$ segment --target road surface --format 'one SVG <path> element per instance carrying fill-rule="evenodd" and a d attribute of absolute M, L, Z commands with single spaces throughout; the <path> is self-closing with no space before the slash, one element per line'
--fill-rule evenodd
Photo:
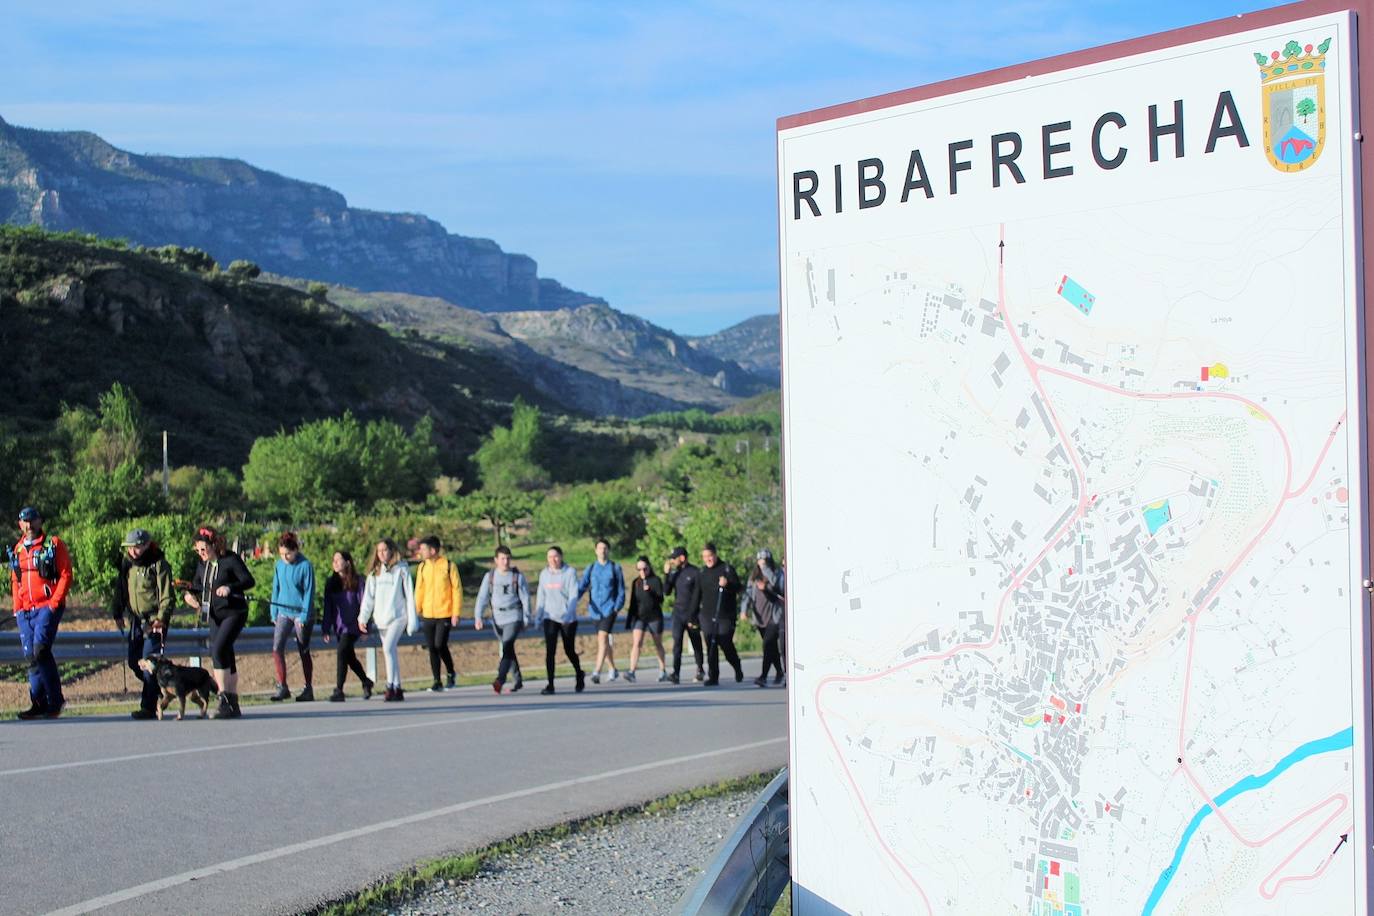
<path fill-rule="evenodd" d="M 384 704 L 379 700 L 250 707 L 238 721 L 133 722 L 124 717 L 72 717 L 54 721 L 0 723 L 0 913 L 294 913 L 363 886 L 421 859 L 476 847 L 536 827 L 651 799 L 670 792 L 786 764 L 785 691 L 757 689 L 747 681 L 714 689 L 646 683 L 591 686 L 580 696 L 561 680 L 558 695 L 543 698 L 536 689 L 498 697 L 487 688 L 465 688 L 440 694 L 408 693 L 405 704 Z"/>

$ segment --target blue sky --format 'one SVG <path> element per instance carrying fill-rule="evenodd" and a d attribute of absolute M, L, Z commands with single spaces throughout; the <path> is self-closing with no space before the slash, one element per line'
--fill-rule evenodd
<path fill-rule="evenodd" d="M 705 333 L 777 307 L 774 130 L 779 116 L 1255 9 L 1207 0 L 1115 3 L 1024 0 L 978 3 L 521 3 L 245 3 L 80 3 L 7 5 L 0 43 L 0 117 L 27 127 L 92 130 L 132 152 L 234 156 L 290 176 L 329 185 L 361 208 L 425 213 L 459 234 L 482 236 L 539 261 L 540 273 L 684 333 Z"/>

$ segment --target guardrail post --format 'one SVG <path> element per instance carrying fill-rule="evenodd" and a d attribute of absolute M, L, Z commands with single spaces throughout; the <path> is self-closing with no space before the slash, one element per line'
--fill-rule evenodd
<path fill-rule="evenodd" d="M 375 647 L 368 647 L 365 651 L 365 668 L 369 680 L 376 682 L 377 677 L 377 651 Z"/>

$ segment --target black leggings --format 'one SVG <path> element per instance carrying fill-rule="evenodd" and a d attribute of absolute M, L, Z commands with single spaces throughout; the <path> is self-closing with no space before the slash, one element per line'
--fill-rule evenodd
<path fill-rule="evenodd" d="M 714 682 L 719 680 L 719 654 L 723 651 L 727 663 L 733 668 L 737 677 L 741 676 L 742 669 L 739 656 L 733 642 L 735 629 L 733 621 L 727 622 L 723 620 L 707 626 L 714 626 L 714 632 L 708 639 L 708 680 Z"/>
<path fill-rule="evenodd" d="M 763 641 L 763 653 L 762 668 L 760 678 L 767 679 L 770 667 L 774 667 L 779 678 L 783 675 L 783 669 L 780 648 L 780 627 L 776 622 L 758 629 Z"/>
<path fill-rule="evenodd" d="M 687 627 L 688 619 L 684 613 L 673 613 L 673 635 L 674 639 L 673 654 L 673 674 L 678 676 L 681 668 L 684 634 L 691 645 L 697 668 L 701 669 L 703 665 L 703 654 L 700 630 Z"/>
<path fill-rule="evenodd" d="M 455 676 L 454 662 L 448 645 L 451 623 L 449 618 L 421 618 L 421 624 L 428 650 L 431 670 L 434 681 L 439 682 L 441 661 L 448 675 Z"/>
<path fill-rule="evenodd" d="M 576 673 L 581 676 L 582 672 L 575 642 L 578 625 L 578 621 L 564 624 L 545 618 L 543 625 L 546 648 L 546 672 L 549 685 L 553 684 L 554 680 L 556 648 L 561 634 L 562 641 L 565 654 L 573 666 Z"/>
<path fill-rule="evenodd" d="M 234 650 L 234 643 L 247 623 L 247 612 L 242 612 L 220 619 L 211 617 L 209 642 L 213 668 L 227 671 L 232 674 L 236 674 L 236 660 Z"/>
<path fill-rule="evenodd" d="M 498 669 L 498 676 L 497 680 L 504 684 L 508 674 L 513 667 L 516 682 L 520 683 L 523 679 L 516 653 L 516 645 L 517 639 L 523 628 L 523 623 L 518 622 L 509 624 L 496 626 L 501 641 L 502 653 Z"/>
<path fill-rule="evenodd" d="M 339 691 L 343 689 L 348 671 L 352 670 L 363 685 L 370 682 L 364 667 L 356 655 L 355 646 L 361 635 L 352 633 L 340 633 L 336 656 L 336 686 Z"/>

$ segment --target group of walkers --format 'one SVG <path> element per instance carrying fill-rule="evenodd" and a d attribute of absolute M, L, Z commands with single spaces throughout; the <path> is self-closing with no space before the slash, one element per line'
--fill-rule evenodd
<path fill-rule="evenodd" d="M 763 638 L 763 667 L 754 684 L 782 683 L 785 612 L 784 570 L 762 549 L 744 582 L 710 542 L 701 547 L 701 567 L 691 564 L 684 546 L 673 548 L 660 578 L 647 556 L 637 558 L 635 578 L 627 585 L 620 564 L 611 559 L 609 542 L 601 538 L 595 545 L 596 560 L 579 575 L 556 545 L 549 548 L 534 591 L 505 546 L 496 548 L 492 568 L 482 576 L 473 612 L 476 629 L 492 626 L 502 648 L 493 690 L 515 692 L 525 686 L 515 644 L 525 628 L 541 626 L 545 644 L 545 695 L 555 694 L 555 664 L 559 643 L 574 672 L 574 690 L 583 692 L 588 677 L 576 647 L 579 601 L 588 594 L 588 614 L 598 642 L 590 682 L 620 679 L 612 633 L 622 610 L 632 638 L 625 680 L 633 683 L 647 634 L 658 662 L 658 681 L 679 684 L 684 641 L 691 646 L 696 665 L 695 680 L 708 687 L 719 685 L 721 654 L 739 682 L 745 677 L 734 641 L 737 619 L 751 621 Z M 378 540 L 361 574 L 348 550 L 335 551 L 321 597 L 321 633 L 326 644 L 337 641 L 333 702 L 342 702 L 348 673 L 353 671 L 367 700 L 376 687 L 355 652 L 358 641 L 375 630 L 380 639 L 386 670 L 385 702 L 404 701 L 398 648 L 402 635 L 423 632 L 435 692 L 456 687 L 456 672 L 448 641 L 462 609 L 462 586 L 457 566 L 445 556 L 439 538 L 420 539 L 415 574 L 392 538 Z M 217 530 L 202 526 L 192 538 L 198 561 L 192 581 L 175 581 L 169 561 L 148 531 L 134 528 L 124 539 L 113 610 L 122 630 L 128 620 L 128 663 L 143 684 L 136 719 L 156 719 L 160 685 L 138 662 L 164 653 L 177 593 L 209 626 L 209 649 L 218 702 L 213 718 L 240 717 L 235 641 L 247 624 L 254 576 Z M 72 581 L 68 546 L 45 532 L 39 511 L 27 506 L 19 514 L 20 541 L 8 552 L 15 612 L 29 675 L 31 706 L 20 719 L 57 718 L 65 702 L 52 646 Z M 314 701 L 311 638 L 315 620 L 316 576 L 294 532 L 280 534 L 269 603 L 276 686 L 271 701 L 291 699 L 286 654 L 289 642 L 300 659 L 303 685 L 295 701 Z M 674 643 L 670 671 L 663 641 L 669 595 Z"/>

